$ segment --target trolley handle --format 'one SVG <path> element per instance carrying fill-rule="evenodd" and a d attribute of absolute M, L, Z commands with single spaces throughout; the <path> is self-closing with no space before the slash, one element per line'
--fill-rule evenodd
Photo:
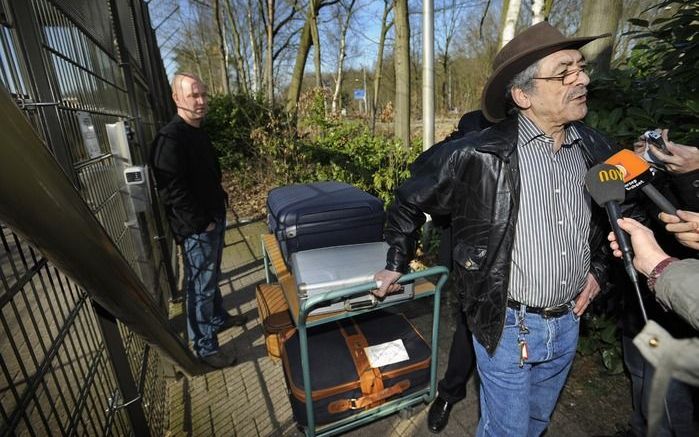
<path fill-rule="evenodd" d="M 299 320 L 304 320 L 313 308 L 324 302 L 336 302 L 374 290 L 381 286 L 381 281 L 372 281 L 311 296 L 302 302 L 299 309 Z M 439 290 L 446 281 L 448 274 L 448 269 L 443 266 L 435 266 L 428 269 L 409 273 L 401 276 L 397 282 L 399 284 L 404 284 L 425 277 L 440 276 L 434 288 Z M 373 299 L 369 303 L 376 301 L 376 304 L 365 307 L 372 308 L 378 305 L 378 301 L 372 294 Z M 364 302 L 359 305 L 367 305 Z"/>

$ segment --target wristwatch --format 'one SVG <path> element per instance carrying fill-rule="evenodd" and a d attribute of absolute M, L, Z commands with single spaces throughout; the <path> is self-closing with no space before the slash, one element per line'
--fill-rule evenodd
<path fill-rule="evenodd" d="M 674 257 L 667 257 L 657 264 L 650 273 L 648 277 L 647 282 L 648 288 L 653 292 L 655 287 L 656 282 L 661 275 L 664 271 L 670 264 L 679 259 Z"/>

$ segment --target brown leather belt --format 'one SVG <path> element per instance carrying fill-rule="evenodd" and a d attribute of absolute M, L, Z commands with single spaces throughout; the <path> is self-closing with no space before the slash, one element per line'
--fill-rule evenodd
<path fill-rule="evenodd" d="M 524 305 L 525 308 L 525 312 L 539 315 L 544 318 L 555 318 L 560 317 L 568 313 L 572 309 L 572 305 L 569 303 L 557 306 L 551 307 L 535 307 Z M 512 299 L 507 299 L 507 306 L 513 309 L 520 310 L 523 304 Z"/>

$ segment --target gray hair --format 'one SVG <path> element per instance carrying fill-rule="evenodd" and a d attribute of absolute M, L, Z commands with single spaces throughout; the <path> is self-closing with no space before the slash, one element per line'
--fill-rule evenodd
<path fill-rule="evenodd" d="M 531 93 L 535 86 L 534 77 L 538 74 L 540 65 L 540 59 L 513 77 L 505 88 L 505 98 L 507 111 L 508 115 L 518 111 L 519 109 L 512 99 L 511 91 L 515 88 L 520 89 L 526 93 Z"/>

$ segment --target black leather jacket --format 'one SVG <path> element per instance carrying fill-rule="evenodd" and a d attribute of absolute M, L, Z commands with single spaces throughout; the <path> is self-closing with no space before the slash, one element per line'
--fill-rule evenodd
<path fill-rule="evenodd" d="M 416 161 L 411 178 L 398 188 L 395 199 L 388 212 L 385 235 L 390 247 L 387 256 L 387 270 L 405 272 L 414 254 L 419 231 L 425 220 L 424 213 L 435 215 L 451 214 L 454 270 L 463 308 L 470 328 L 478 340 L 491 354 L 495 351 L 503 330 L 512 251 L 518 217 L 520 184 L 517 147 L 518 131 L 517 117 L 505 120 L 487 129 L 442 144 L 435 150 L 430 149 Z M 590 269 L 602 288 L 606 287 L 608 246 L 605 241 L 609 226 L 605 211 L 593 204 L 589 242 L 592 256 Z M 574 123 L 583 140 L 583 154 L 589 167 L 604 160 L 617 151 L 617 147 L 601 134 L 579 122 Z"/>

